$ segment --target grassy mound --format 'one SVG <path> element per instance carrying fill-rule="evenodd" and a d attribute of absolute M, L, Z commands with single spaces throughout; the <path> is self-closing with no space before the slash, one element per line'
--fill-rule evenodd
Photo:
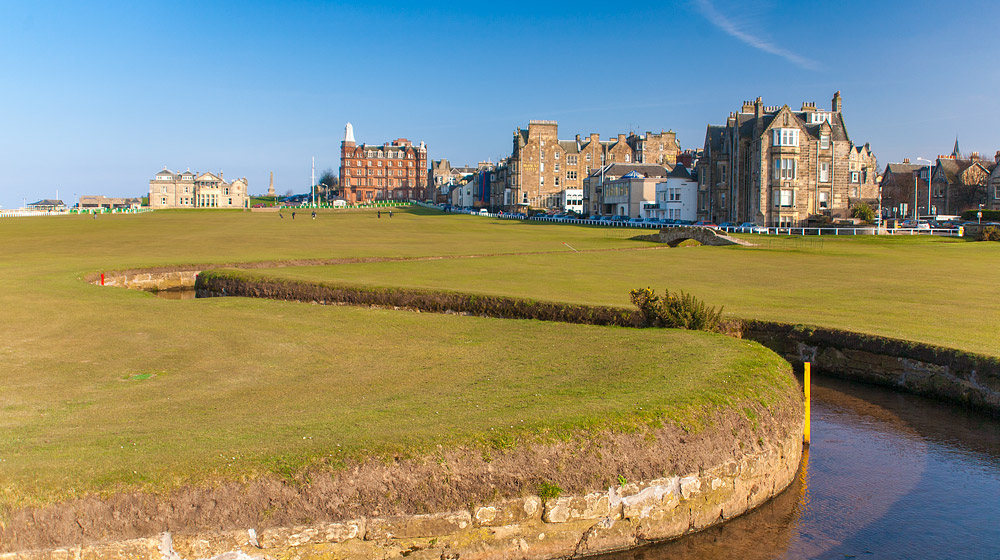
<path fill-rule="evenodd" d="M 528 441 L 563 438 L 581 430 L 630 430 L 664 422 L 695 429 L 718 408 L 768 404 L 794 390 L 787 364 L 759 345 L 705 333 L 625 329 L 237 299 L 166 301 L 145 293 L 88 285 L 79 279 L 92 271 L 197 263 L 365 257 L 457 255 L 565 251 L 565 242 L 579 250 L 640 248 L 645 245 L 595 228 L 561 228 L 464 216 L 437 216 L 418 209 L 378 221 L 373 212 L 323 212 L 316 221 L 237 212 L 161 212 L 130 216 L 60 217 L 0 221 L 8 257 L 0 261 L 0 307 L 4 312 L 0 342 L 0 509 L 47 503 L 92 493 L 108 494 L 137 489 L 160 492 L 187 485 L 274 475 L 291 479 L 311 466 L 335 469 L 365 456 L 413 456 L 439 445 L 477 445 L 487 450 Z M 477 266 L 483 259 L 458 259 Z"/>

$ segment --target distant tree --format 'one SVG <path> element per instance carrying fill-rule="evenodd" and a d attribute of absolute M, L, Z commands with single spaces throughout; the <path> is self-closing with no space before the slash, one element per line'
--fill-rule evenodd
<path fill-rule="evenodd" d="M 317 184 L 320 190 L 320 198 L 327 199 L 339 194 L 339 178 L 334 174 L 333 170 L 328 168 L 321 173 Z"/>

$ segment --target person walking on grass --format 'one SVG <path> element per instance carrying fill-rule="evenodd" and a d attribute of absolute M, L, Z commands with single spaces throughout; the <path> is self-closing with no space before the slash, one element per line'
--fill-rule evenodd
<path fill-rule="evenodd" d="M 381 216 L 381 212 L 379 209 L 377 212 L 377 216 L 380 220 Z"/>
<path fill-rule="evenodd" d="M 389 210 L 389 216 L 391 219 L 393 215 L 393 211 L 391 210 Z"/>
<path fill-rule="evenodd" d="M 292 220 L 294 220 L 296 215 L 296 212 L 293 211 L 292 214 Z"/>
<path fill-rule="evenodd" d="M 314 209 L 312 212 L 312 219 L 315 220 L 316 218 L 316 212 Z"/>

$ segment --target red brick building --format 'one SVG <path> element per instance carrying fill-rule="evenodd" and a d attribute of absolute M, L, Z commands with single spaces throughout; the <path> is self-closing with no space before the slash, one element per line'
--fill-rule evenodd
<path fill-rule="evenodd" d="M 352 124 L 347 123 L 341 147 L 340 183 L 343 195 L 349 204 L 360 204 L 384 200 L 425 200 L 432 197 L 427 185 L 427 153 L 425 145 L 414 146 L 409 140 L 402 138 L 380 145 L 355 144 Z"/>

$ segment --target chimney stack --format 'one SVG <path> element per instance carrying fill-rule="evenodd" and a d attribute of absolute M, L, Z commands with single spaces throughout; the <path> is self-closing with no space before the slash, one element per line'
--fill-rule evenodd
<path fill-rule="evenodd" d="M 842 100 L 840 91 L 838 90 L 834 95 L 832 101 L 832 112 L 841 112 L 842 108 Z"/>
<path fill-rule="evenodd" d="M 905 164 L 910 164 L 910 159 L 908 158 L 904 158 L 902 163 Z"/>
<path fill-rule="evenodd" d="M 764 112 L 764 108 L 762 102 L 762 97 L 757 97 L 754 103 L 754 111 L 755 117 L 761 118 Z"/>
<path fill-rule="evenodd" d="M 973 161 L 979 161 L 980 157 L 979 152 L 975 151 L 971 153 L 970 159 Z"/>

